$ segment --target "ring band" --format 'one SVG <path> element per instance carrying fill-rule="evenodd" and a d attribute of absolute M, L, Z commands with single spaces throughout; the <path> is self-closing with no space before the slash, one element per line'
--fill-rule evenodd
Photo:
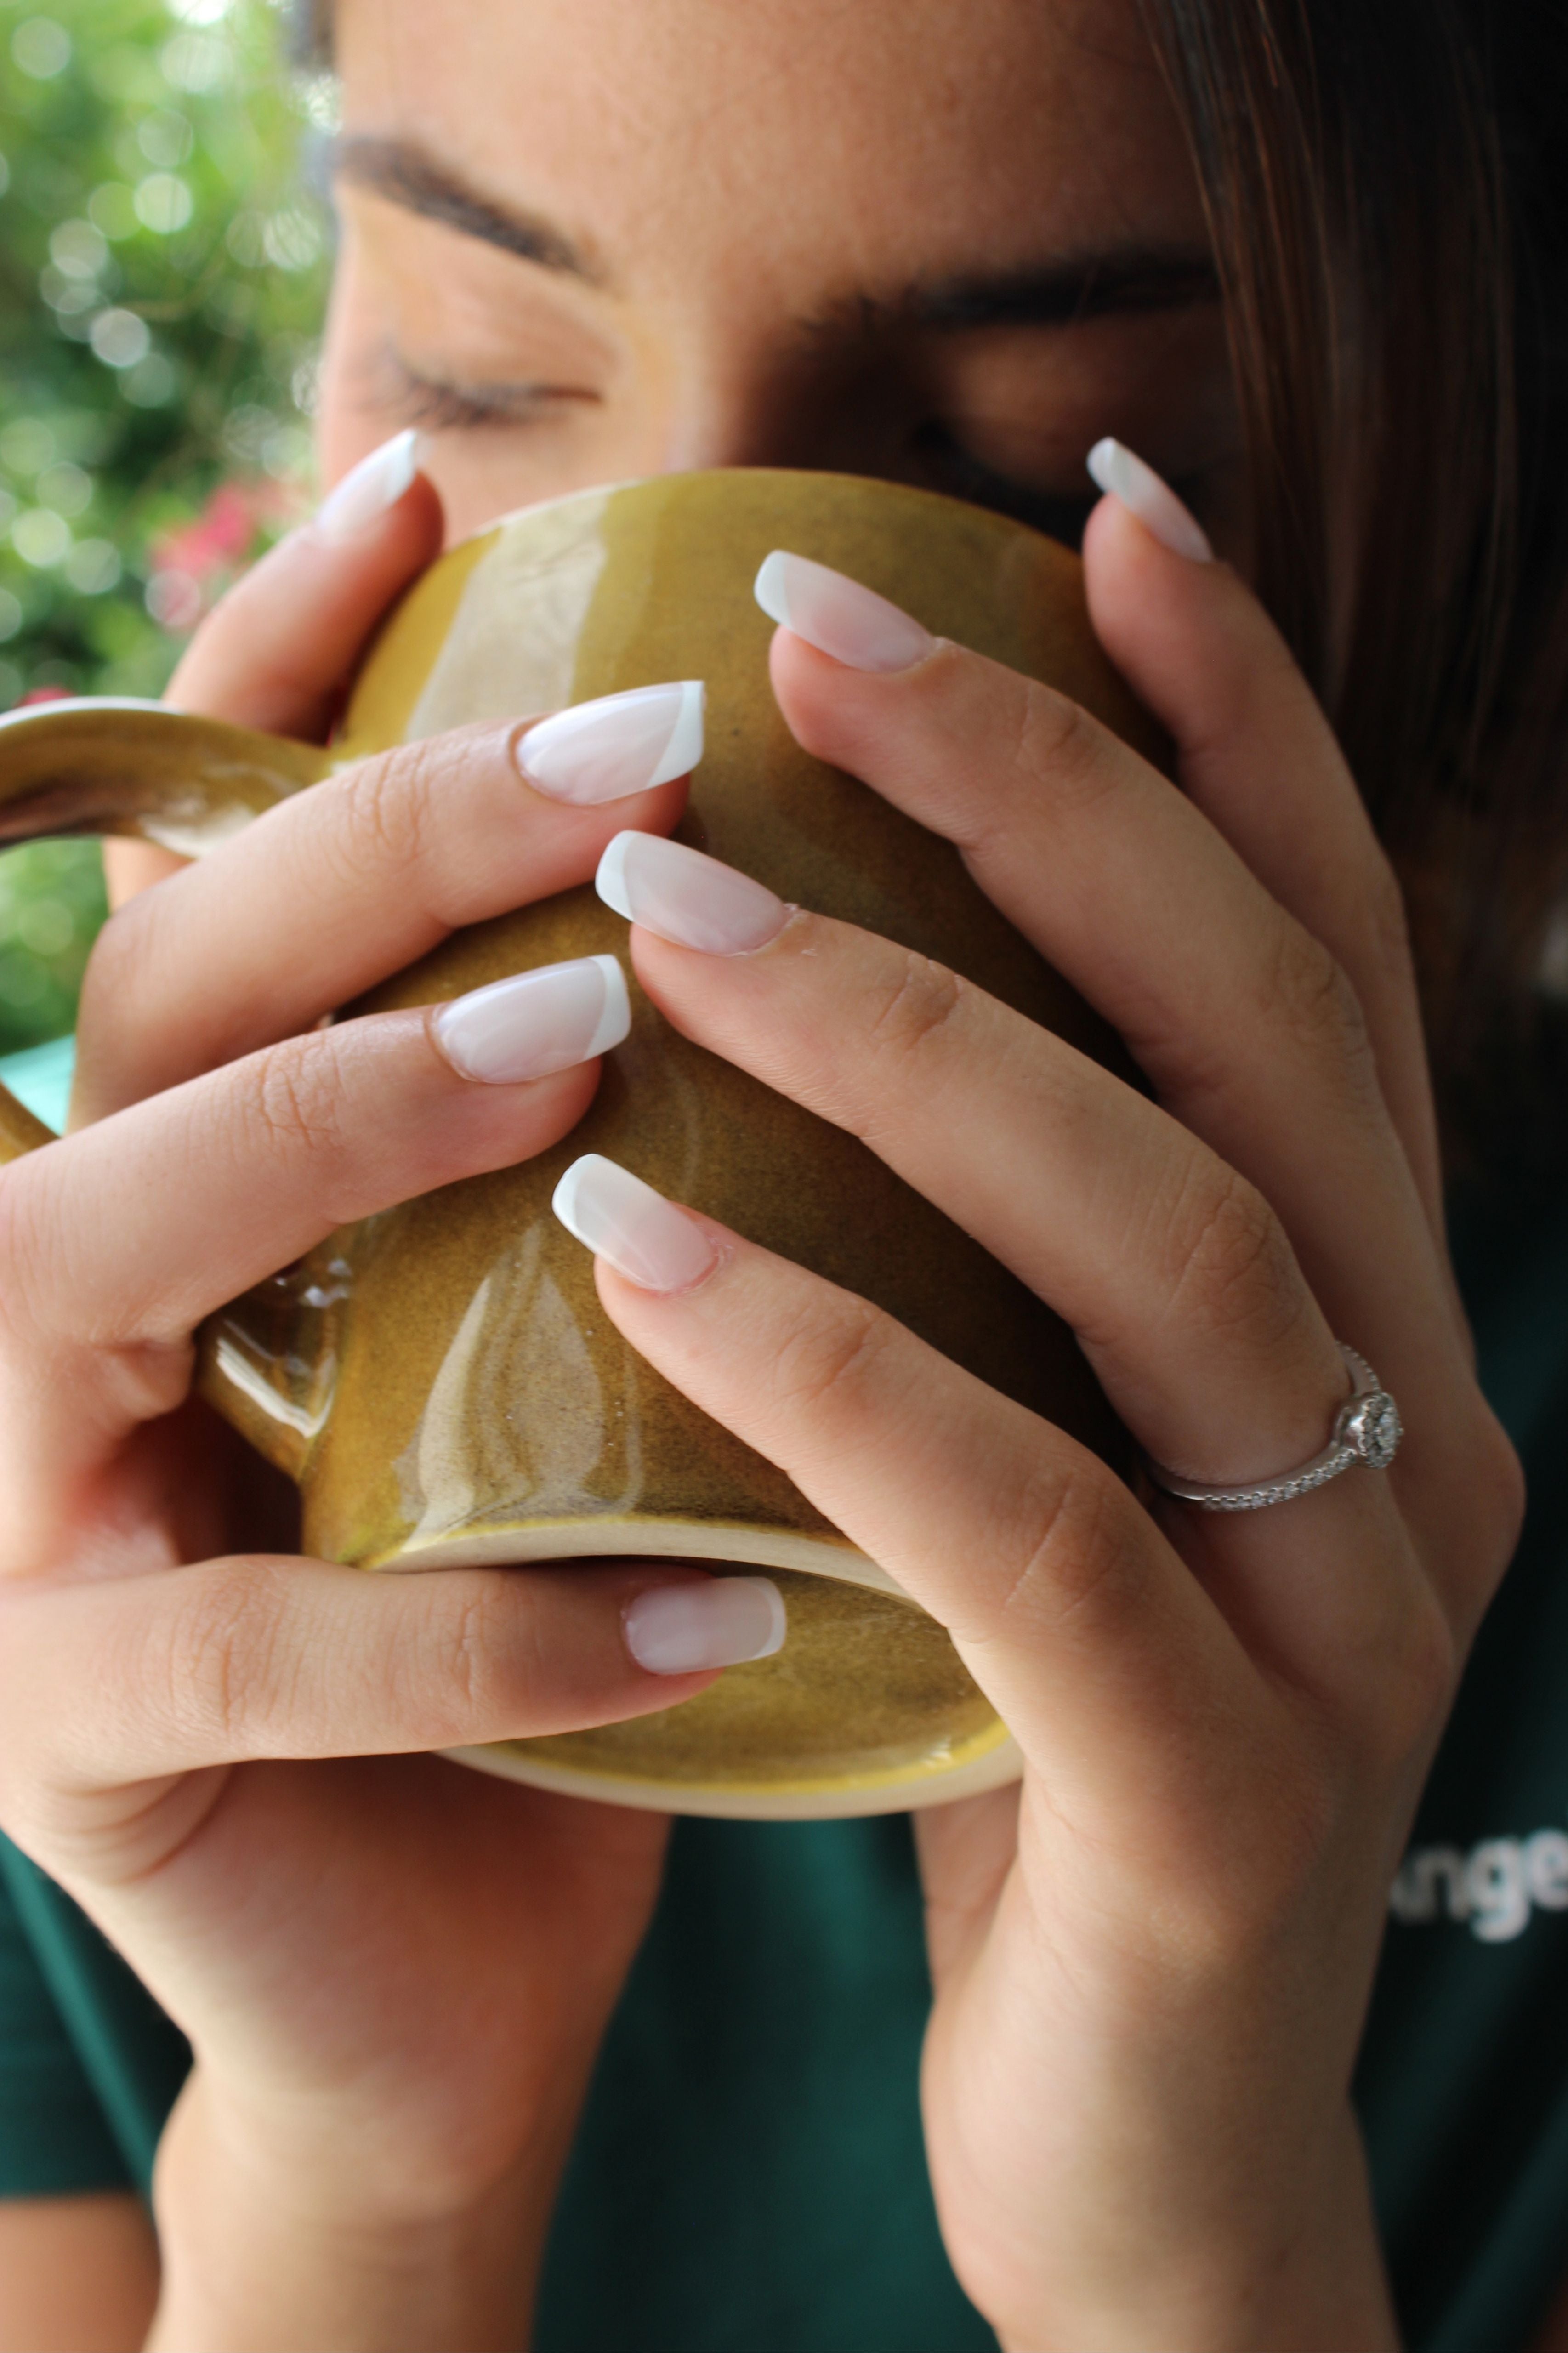
<path fill-rule="evenodd" d="M 1299 1469 L 1276 1478 L 1241 1485 L 1213 1485 L 1184 1481 L 1145 1457 L 1149 1475 L 1163 1492 L 1204 1510 L 1222 1512 L 1253 1511 L 1287 1502 L 1328 1483 L 1358 1462 L 1375 1470 L 1386 1470 L 1394 1459 L 1404 1433 L 1397 1405 L 1363 1356 L 1342 1342 L 1338 1345 L 1352 1377 L 1352 1392 L 1337 1413 L 1328 1446 Z"/>

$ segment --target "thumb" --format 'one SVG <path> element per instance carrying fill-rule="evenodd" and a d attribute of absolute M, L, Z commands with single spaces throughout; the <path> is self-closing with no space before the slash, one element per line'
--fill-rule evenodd
<path fill-rule="evenodd" d="M 777 1647 L 781 1606 L 773 1588 L 640 1562 L 517 1569 L 454 1568 L 378 1575 L 289 1556 L 236 1556 L 177 1569 L 67 1586 L 19 1584 L 0 1598 L 0 1717 L 7 1726 L 0 1779 L 0 1820 L 46 1866 L 103 1881 L 154 1869 L 194 1827 L 178 1792 L 182 1778 L 247 1761 L 421 1752 L 584 1729 L 671 1707 L 704 1690 L 716 1669 Z"/>

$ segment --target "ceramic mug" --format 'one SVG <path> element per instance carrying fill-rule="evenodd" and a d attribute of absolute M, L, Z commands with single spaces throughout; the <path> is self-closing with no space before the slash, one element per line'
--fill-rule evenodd
<path fill-rule="evenodd" d="M 578 1794 L 678 1811 L 777 1818 L 888 1811 L 979 1791 L 1017 1775 L 1016 1749 L 941 1629 L 772 1466 L 679 1395 L 625 1344 L 598 1304 L 589 1257 L 551 1214 L 552 1189 L 579 1153 L 603 1152 L 667 1193 L 873 1301 L 962 1366 L 1116 1461 L 1126 1443 L 1066 1326 L 1012 1275 L 857 1141 L 676 1034 L 630 980 L 625 926 L 585 886 L 458 934 L 352 1010 L 425 1006 L 525 968 L 608 951 L 627 967 L 635 1018 L 579 1128 L 533 1162 L 450 1186 L 334 1234 L 307 1259 L 212 1316 L 200 1335 L 200 1387 L 213 1405 L 300 1486 L 309 1553 L 376 1571 L 630 1553 L 769 1572 L 785 1592 L 790 1634 L 775 1657 L 731 1670 L 695 1700 L 622 1725 L 459 1752 L 482 1768 Z M 942 634 L 1061 689 L 1147 752 L 1158 740 L 1091 636 L 1077 557 L 1015 522 L 908 487 L 807 472 L 743 470 L 679 475 L 574 495 L 515 514 L 441 557 L 395 608 L 363 665 L 338 740 L 322 752 L 148 705 L 89 701 L 22 711 L 0 722 L 0 842 L 68 832 L 132 833 L 193 856 L 352 759 L 470 721 L 531 715 L 647 683 L 694 677 L 708 683 L 707 746 L 679 835 L 800 903 L 921 950 L 1101 1060 L 1119 1055 L 1110 1033 L 972 883 L 954 849 L 794 744 L 768 683 L 769 625 L 750 593 L 762 558 L 780 546 L 847 571 Z M 0 1105 L 0 1156 L 43 1144 L 49 1133 L 8 1097 Z"/>

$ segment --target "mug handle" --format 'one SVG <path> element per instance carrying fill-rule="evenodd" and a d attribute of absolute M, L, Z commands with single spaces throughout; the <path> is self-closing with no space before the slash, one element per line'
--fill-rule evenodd
<path fill-rule="evenodd" d="M 270 807 L 331 773 L 341 757 L 329 750 L 262 734 L 146 701 L 86 697 L 29 707 L 0 717 L 0 849 L 36 839 L 73 836 L 121 836 L 141 839 L 191 859 L 220 844 Z M 0 1166 L 54 1140 L 53 1133 L 0 1084 Z"/>
<path fill-rule="evenodd" d="M 231 838 L 259 815 L 344 765 L 342 753 L 267 735 L 142 700 L 84 698 L 26 708 L 0 717 L 0 848 L 41 838 L 119 836 L 141 839 L 187 858 L 196 858 Z M 281 1469 L 293 1473 L 302 1461 L 311 1407 L 293 1396 L 300 1387 L 313 1395 L 321 1369 L 300 1360 L 298 1325 L 287 1335 L 276 1327 L 283 1277 L 211 1318 L 199 1334 L 197 1387 L 217 1410 Z M 0 1166 L 56 1140 L 52 1131 L 0 1084 Z"/>

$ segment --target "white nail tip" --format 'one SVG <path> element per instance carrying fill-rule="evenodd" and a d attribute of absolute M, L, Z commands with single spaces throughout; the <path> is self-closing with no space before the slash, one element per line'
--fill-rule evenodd
<path fill-rule="evenodd" d="M 710 954 L 731 955 L 752 953 L 774 938 L 789 916 L 785 904 L 763 885 L 701 852 L 662 837 L 628 829 L 614 838 L 602 856 L 595 884 L 602 901 L 616 913 L 675 944 Z"/>
<path fill-rule="evenodd" d="M 1087 470 L 1098 488 L 1105 494 L 1117 495 L 1120 474 L 1118 462 L 1121 447 L 1113 438 L 1106 437 L 1095 444 L 1089 453 L 1086 462 Z"/>
<path fill-rule="evenodd" d="M 630 1172 L 603 1155 L 590 1153 L 573 1162 L 558 1182 L 551 1203 L 555 1215 L 573 1236 L 638 1287 L 661 1293 L 679 1291 L 696 1283 L 715 1264 L 715 1250 L 700 1226 L 687 1214 Z"/>
<path fill-rule="evenodd" d="M 789 559 L 785 552 L 774 550 L 765 558 L 756 576 L 753 587 L 754 600 L 767 617 L 781 627 L 792 627 L 788 589 Z"/>
<path fill-rule="evenodd" d="M 479 988 L 440 1008 L 433 1022 L 437 1044 L 461 1077 L 486 1083 L 517 1084 L 581 1064 L 621 1043 L 630 1029 L 630 1004 L 624 976 L 616 957 L 601 955 L 534 969 Z"/>
<path fill-rule="evenodd" d="M 1085 463 L 1092 480 L 1103 492 L 1119 498 L 1161 543 L 1173 553 L 1193 562 L 1212 562 L 1213 548 L 1193 515 L 1159 474 L 1131 450 L 1109 436 L 1093 446 Z"/>
<path fill-rule="evenodd" d="M 934 641 L 922 625 L 889 599 L 827 565 L 789 552 L 775 550 L 763 561 L 753 584 L 753 596 L 767 616 L 826 654 L 855 670 L 888 673 L 910 667 L 930 654 Z"/>
<path fill-rule="evenodd" d="M 704 746 L 705 685 L 701 681 L 686 681 L 679 685 L 679 703 L 668 742 L 649 780 L 649 787 L 670 781 L 689 773 L 701 761 Z"/>
<path fill-rule="evenodd" d="M 700 681 L 686 681 L 635 689 L 563 709 L 530 728 L 516 744 L 516 760 L 528 783 L 544 795 L 581 806 L 594 806 L 628 797 L 689 772 L 702 758 L 705 688 Z"/>
<path fill-rule="evenodd" d="M 787 1635 L 787 1611 L 780 1590 L 771 1580 L 761 1578 L 743 1579 L 763 1598 L 768 1612 L 769 1627 L 763 1645 L 752 1655 L 759 1659 L 773 1655 L 783 1647 Z"/>
<path fill-rule="evenodd" d="M 627 831 L 616 835 L 603 852 L 595 875 L 595 890 L 602 902 L 628 922 L 634 920 L 633 906 L 626 874 L 626 858 L 639 838 L 635 832 Z"/>
<path fill-rule="evenodd" d="M 617 958 L 605 954 L 588 960 L 602 973 L 604 987 L 604 1007 L 598 1023 L 583 1059 L 590 1060 L 623 1043 L 631 1028 L 631 1009 L 626 979 Z"/>
<path fill-rule="evenodd" d="M 574 1238 L 588 1247 L 592 1247 L 585 1229 L 588 1222 L 579 1207 L 579 1198 L 584 1181 L 588 1162 L 601 1155 L 585 1155 L 570 1165 L 558 1181 L 552 1197 L 552 1212 Z"/>
<path fill-rule="evenodd" d="M 396 435 L 366 456 L 338 482 L 319 509 L 313 525 L 316 536 L 334 545 L 358 536 L 407 491 L 418 470 L 420 435 L 416 428 L 409 428 Z"/>

